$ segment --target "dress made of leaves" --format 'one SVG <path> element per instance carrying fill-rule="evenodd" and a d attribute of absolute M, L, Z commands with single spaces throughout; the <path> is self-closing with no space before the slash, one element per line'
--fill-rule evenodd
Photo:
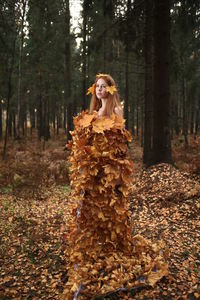
<path fill-rule="evenodd" d="M 115 115 L 98 118 L 98 114 L 83 112 L 74 119 L 75 128 L 72 133 L 72 140 L 68 145 L 71 150 L 70 160 L 71 164 L 71 181 L 72 191 L 71 196 L 74 200 L 73 221 L 70 227 L 69 241 L 70 257 L 70 264 L 68 272 L 69 277 L 63 295 L 63 299 L 72 299 L 75 295 L 80 294 L 80 299 L 90 299 L 97 295 L 103 295 L 123 287 L 129 288 L 147 285 L 153 285 L 161 278 L 168 273 L 167 252 L 163 243 L 153 244 L 139 235 L 131 236 L 132 228 L 129 215 L 128 198 L 131 188 L 133 169 L 133 162 L 128 158 L 127 149 L 127 141 L 131 141 L 131 134 L 125 129 L 123 117 Z M 115 186 L 120 177 L 120 186 Z"/>

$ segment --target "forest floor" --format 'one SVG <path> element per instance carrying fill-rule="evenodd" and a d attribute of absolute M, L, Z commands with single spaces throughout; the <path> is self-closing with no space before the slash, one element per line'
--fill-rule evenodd
<path fill-rule="evenodd" d="M 7 158 L 5 162 L 0 162 L 0 300 L 19 299 L 58 299 L 67 280 L 67 260 L 64 254 L 66 239 L 65 225 L 71 220 L 71 204 L 68 174 L 67 151 L 64 151 L 65 140 L 53 140 L 42 146 L 35 141 L 34 145 L 29 141 L 22 141 L 18 144 L 10 142 L 8 146 Z M 175 165 L 162 164 L 146 169 L 142 167 L 142 149 L 136 141 L 130 145 L 130 154 L 135 164 L 134 181 L 130 198 L 130 205 L 134 227 L 134 234 L 141 234 L 147 238 L 154 241 L 161 239 L 165 241 L 170 250 L 169 265 L 169 276 L 161 280 L 155 287 L 124 293 L 114 293 L 109 299 L 200 299 L 200 293 L 200 213 L 200 140 L 192 140 L 187 148 L 177 142 L 173 147 L 173 157 Z"/>

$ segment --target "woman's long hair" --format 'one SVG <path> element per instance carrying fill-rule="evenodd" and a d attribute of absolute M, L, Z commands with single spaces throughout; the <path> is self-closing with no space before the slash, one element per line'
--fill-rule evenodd
<path fill-rule="evenodd" d="M 105 110 L 103 113 L 104 116 L 111 116 L 114 111 L 115 108 L 119 108 L 121 111 L 123 116 L 123 110 L 120 101 L 119 95 L 117 91 L 116 90 L 113 94 L 113 95 L 108 92 L 107 93 L 107 99 L 106 103 Z M 90 104 L 90 112 L 97 111 L 101 108 L 101 100 L 96 97 L 96 85 L 97 81 L 101 78 L 104 79 L 108 86 L 116 86 L 114 79 L 109 75 L 104 75 L 100 76 L 96 76 L 95 84 L 95 88 L 94 93 L 92 96 Z"/>

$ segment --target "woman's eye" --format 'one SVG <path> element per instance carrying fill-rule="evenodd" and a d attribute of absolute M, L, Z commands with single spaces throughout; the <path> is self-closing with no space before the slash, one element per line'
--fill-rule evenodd
<path fill-rule="evenodd" d="M 106 86 L 104 85 L 101 86 L 97 85 L 96 84 L 96 88 L 106 88 Z"/>

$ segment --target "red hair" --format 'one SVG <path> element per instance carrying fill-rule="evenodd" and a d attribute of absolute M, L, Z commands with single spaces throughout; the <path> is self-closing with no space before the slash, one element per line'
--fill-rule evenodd
<path fill-rule="evenodd" d="M 101 100 L 96 97 L 96 85 L 97 81 L 101 78 L 105 81 L 108 86 L 116 86 L 114 79 L 109 75 L 107 74 L 99 76 L 97 74 L 96 79 L 94 84 L 95 90 L 94 88 L 94 93 L 92 96 L 90 104 L 90 112 L 97 111 L 101 108 Z M 104 114 L 103 112 L 104 117 L 105 116 L 111 116 L 113 112 L 114 114 L 115 112 L 115 108 L 119 108 L 122 113 L 123 116 L 123 110 L 120 101 L 119 95 L 117 91 L 115 91 L 112 96 L 108 91 L 106 99 L 107 98 Z"/>

